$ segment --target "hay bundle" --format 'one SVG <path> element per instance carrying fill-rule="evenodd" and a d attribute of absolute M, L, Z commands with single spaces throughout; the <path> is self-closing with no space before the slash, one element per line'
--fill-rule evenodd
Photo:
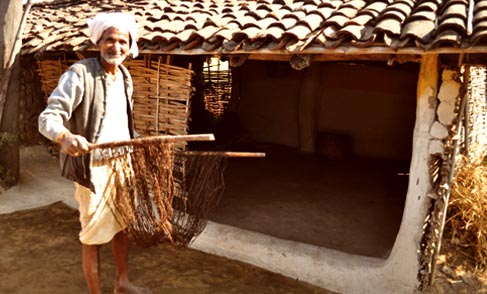
<path fill-rule="evenodd" d="M 477 269 L 485 270 L 487 267 L 487 168 L 484 163 L 478 164 L 466 163 L 457 169 L 452 185 L 447 225 L 449 229 L 452 241 L 454 243 L 467 248 L 471 251 L 472 256 L 476 262 Z"/>

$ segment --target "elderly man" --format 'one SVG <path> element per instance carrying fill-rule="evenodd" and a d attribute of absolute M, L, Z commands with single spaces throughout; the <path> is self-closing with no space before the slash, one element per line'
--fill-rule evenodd
<path fill-rule="evenodd" d="M 128 13 L 103 13 L 88 21 L 89 36 L 100 52 L 100 57 L 85 59 L 74 64 L 61 77 L 57 86 L 48 99 L 46 109 L 39 115 L 39 131 L 49 139 L 59 143 L 61 147 L 61 161 L 62 175 L 75 183 L 75 197 L 79 204 L 80 219 L 81 225 L 80 240 L 82 244 L 82 259 L 83 269 L 90 293 L 100 293 L 99 274 L 99 245 L 111 242 L 116 274 L 115 293 L 152 293 L 147 289 L 133 285 L 128 279 L 128 240 L 123 231 L 125 225 L 118 222 L 113 207 L 108 206 L 113 190 L 109 181 L 109 173 L 113 171 L 98 160 L 96 152 L 90 152 L 90 144 L 132 139 L 135 133 L 132 120 L 132 81 L 129 73 L 122 63 L 130 53 L 134 58 L 138 55 L 137 43 L 137 31 L 135 19 Z"/>

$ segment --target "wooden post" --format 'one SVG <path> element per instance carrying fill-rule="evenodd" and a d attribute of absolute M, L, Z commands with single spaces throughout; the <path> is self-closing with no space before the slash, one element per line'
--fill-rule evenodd
<path fill-rule="evenodd" d="M 317 119 L 316 102 L 320 89 L 318 85 L 322 84 L 317 82 L 320 78 L 320 70 L 318 65 L 315 63 L 304 70 L 301 82 L 297 113 L 298 119 L 299 143 L 300 147 L 300 151 L 311 153 L 315 152 L 315 147 L 317 131 Z"/>
<path fill-rule="evenodd" d="M 2 83 L 2 89 L 5 89 L 2 111 L 3 111 L 0 122 L 0 130 L 2 134 L 7 134 L 8 140 L 8 144 L 4 144 L 0 148 L 0 165 L 3 169 L 2 175 L 4 181 L 8 174 L 8 181 L 3 183 L 4 185 L 11 186 L 18 183 L 20 176 L 20 123 L 19 119 L 20 107 L 20 78 L 19 80 L 20 69 L 18 61 L 17 55 L 14 51 L 19 49 L 15 44 L 22 16 L 22 1 L 14 0 L 9 0 L 5 1 L 0 1 L 0 21 L 3 25 L 0 31 L 0 40 L 1 44 L 0 49 Z"/>

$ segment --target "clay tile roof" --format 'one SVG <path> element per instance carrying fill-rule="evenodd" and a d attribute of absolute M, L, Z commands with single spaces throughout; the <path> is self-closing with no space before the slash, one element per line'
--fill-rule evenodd
<path fill-rule="evenodd" d="M 325 53 L 327 49 L 344 47 L 369 48 L 409 49 L 428 50 L 440 47 L 455 48 L 468 48 L 487 45 L 487 0 L 245 0 L 55 0 L 32 5 L 24 31 L 22 54 L 37 54 L 45 52 L 86 50 L 94 48 L 86 36 L 87 29 L 86 20 L 100 12 L 121 11 L 132 13 L 138 22 L 140 38 L 138 42 L 141 52 L 154 53 L 168 53 L 209 54 L 242 53 L 261 50 L 279 53 L 320 52 Z"/>

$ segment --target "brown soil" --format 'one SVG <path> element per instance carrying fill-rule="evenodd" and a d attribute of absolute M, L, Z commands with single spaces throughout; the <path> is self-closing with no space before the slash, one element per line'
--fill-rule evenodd
<path fill-rule="evenodd" d="M 9 214 L 0 215 L 0 293 L 88 293 L 82 272 L 80 255 L 81 247 L 78 239 L 79 225 L 77 211 L 60 202 L 41 208 Z M 333 293 L 320 288 L 240 262 L 208 254 L 188 248 L 177 248 L 170 245 L 161 245 L 147 249 L 132 247 L 130 251 L 130 276 L 136 284 L 148 286 L 154 293 L 315 293 Z M 103 246 L 101 252 L 102 267 L 101 276 L 103 293 L 113 293 L 114 267 L 109 246 Z"/>
<path fill-rule="evenodd" d="M 463 293 L 467 294 L 478 293 L 487 293 L 487 272 L 476 269 L 474 258 L 469 254 L 467 249 L 453 244 L 449 241 L 448 232 L 446 232 L 443 239 L 441 249 L 441 253 L 438 258 L 436 272 L 434 282 L 422 293 L 431 294 L 456 294 Z"/>
<path fill-rule="evenodd" d="M 81 269 L 80 251 L 81 247 L 77 237 L 79 231 L 78 212 L 60 202 L 44 207 L 0 216 L 0 293 L 88 293 Z M 155 293 L 263 293 L 332 293 L 330 291 L 240 262 L 208 254 L 188 248 L 177 248 L 170 245 L 162 245 L 148 249 L 132 247 L 130 251 L 130 271 L 132 279 L 135 283 L 148 286 Z M 448 242 L 445 237 L 439 259 L 434 283 L 422 293 L 428 294 L 487 293 L 487 274 L 483 272 L 476 272 L 473 258 L 463 249 Z M 114 273 L 113 262 L 109 246 L 103 246 L 101 251 L 102 267 L 101 279 L 103 293 L 112 293 Z"/>

